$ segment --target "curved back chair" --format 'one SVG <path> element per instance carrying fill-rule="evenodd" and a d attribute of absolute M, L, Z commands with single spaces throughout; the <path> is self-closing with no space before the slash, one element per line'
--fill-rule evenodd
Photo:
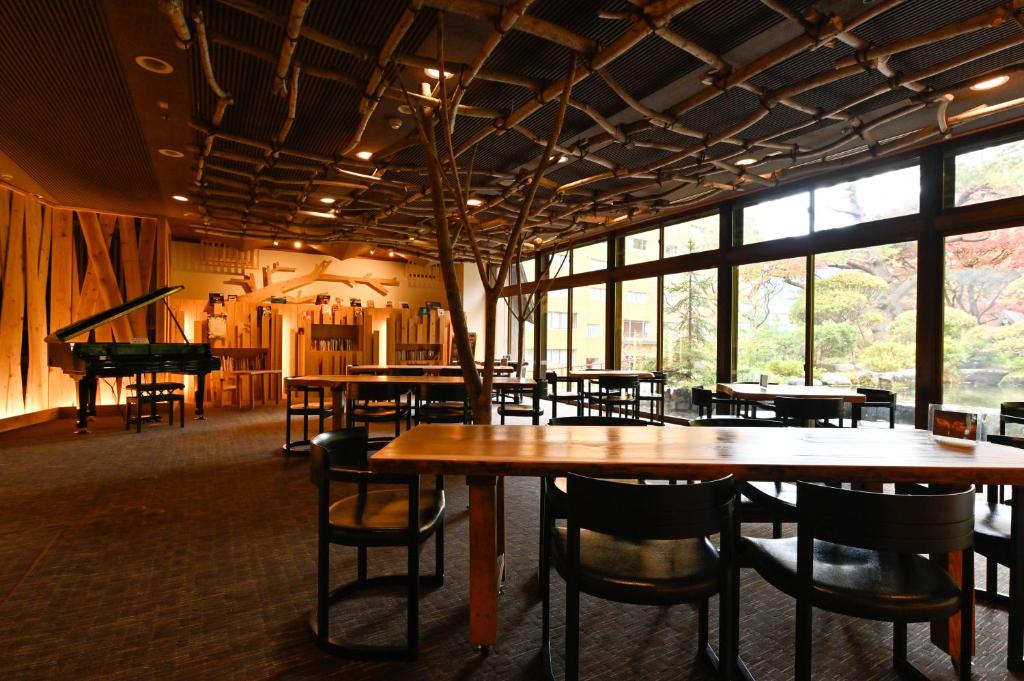
<path fill-rule="evenodd" d="M 665 419 L 665 393 L 667 377 L 663 371 L 651 371 L 651 377 L 640 379 L 641 388 L 647 387 L 647 391 L 641 390 L 638 398 L 640 405 L 650 403 L 651 422 L 664 425 Z"/>
<path fill-rule="evenodd" d="M 552 408 L 552 418 L 557 418 L 557 407 L 559 403 L 576 405 L 576 416 L 583 416 L 584 397 L 582 391 L 582 380 L 570 377 L 559 377 L 555 371 L 548 371 L 544 376 L 550 388 L 549 397 Z M 559 386 L 564 385 L 564 389 L 560 393 Z"/>
<path fill-rule="evenodd" d="M 347 401 L 347 425 L 351 428 L 359 424 L 381 423 L 394 422 L 394 437 L 400 436 L 402 420 L 406 420 L 406 429 L 411 428 L 412 408 L 405 399 L 409 390 L 408 386 L 391 383 L 357 383 L 349 385 Z M 380 448 L 392 438 L 380 437 L 370 438 L 371 447 Z"/>
<path fill-rule="evenodd" d="M 831 426 L 830 420 L 837 420 L 840 428 L 843 424 L 843 415 L 844 401 L 840 398 L 810 398 L 776 397 L 774 401 L 777 419 L 781 420 L 787 424 L 802 427 L 812 422 L 815 427 Z"/>
<path fill-rule="evenodd" d="M 310 625 L 319 646 L 339 656 L 378 659 L 415 659 L 418 648 L 419 582 L 440 587 L 443 581 L 443 531 L 445 504 L 443 476 L 435 476 L 433 489 L 421 489 L 419 476 L 367 472 L 368 450 L 367 429 L 361 427 L 323 433 L 312 439 L 310 455 L 310 478 L 318 490 L 318 513 L 317 603 L 310 616 Z M 333 607 L 364 591 L 392 585 L 405 585 L 407 594 L 407 630 L 405 646 L 367 645 L 343 641 L 330 635 L 330 614 Z M 406 547 L 407 553 L 407 574 L 367 577 L 367 551 L 368 547 Z M 332 589 L 330 585 L 330 548 L 332 544 L 357 547 L 357 579 Z M 424 577 L 419 576 L 419 556 L 421 547 L 431 536 L 435 536 L 435 573 Z M 342 482 L 355 492 L 332 502 L 332 486 Z"/>
<path fill-rule="evenodd" d="M 415 411 L 415 423 L 469 423 L 470 413 L 467 390 L 465 384 L 434 384 L 426 383 L 419 386 Z"/>
<path fill-rule="evenodd" d="M 864 409 L 879 409 L 888 410 L 889 422 L 889 427 L 894 429 L 895 425 L 896 402 L 897 394 L 892 391 L 874 388 L 857 388 L 857 392 L 865 396 L 866 400 L 862 403 L 855 403 L 851 405 L 852 419 L 852 427 L 856 428 L 861 419 Z"/>
<path fill-rule="evenodd" d="M 617 411 L 625 411 L 626 418 L 639 418 L 639 392 L 640 380 L 638 376 L 627 376 L 610 375 L 597 378 L 598 390 L 597 394 L 591 396 L 589 406 L 596 407 L 601 415 L 611 416 Z"/>
<path fill-rule="evenodd" d="M 999 435 L 1006 435 L 1006 423 L 1024 425 L 1024 402 L 1005 402 L 1000 405 Z"/>
<path fill-rule="evenodd" d="M 893 623 L 893 659 L 896 672 L 915 678 L 926 678 L 907 661 L 907 623 L 941 621 L 960 613 L 962 641 L 972 640 L 974 487 L 941 493 L 914 487 L 911 494 L 892 495 L 844 489 L 800 482 L 797 486 L 798 538 L 781 539 L 743 538 L 745 556 L 764 579 L 796 600 L 796 646 L 795 679 L 811 680 L 812 614 L 814 607 L 850 616 Z M 962 587 L 941 567 L 920 554 L 958 552 L 962 552 Z M 960 679 L 970 679 L 971 657 L 969 645 L 963 647 L 960 659 Z"/>
<path fill-rule="evenodd" d="M 734 628 L 730 618 L 733 611 L 734 536 L 733 532 L 734 482 L 731 476 L 696 484 L 669 486 L 649 486 L 568 475 L 568 526 L 552 530 L 556 569 L 566 582 L 566 629 L 565 678 L 571 680 L 579 679 L 579 593 L 621 603 L 661 606 L 684 603 L 698 603 L 699 614 L 697 649 L 717 667 L 719 657 L 730 669 L 736 662 Z M 708 598 L 720 594 L 719 650 L 717 655 L 708 642 Z M 549 630 L 550 590 L 543 588 L 542 658 L 550 671 Z M 719 533 L 721 553 L 707 538 Z"/>
<path fill-rule="evenodd" d="M 704 388 L 702 384 L 691 388 L 691 400 L 692 404 L 697 410 L 698 417 L 709 416 L 714 416 L 714 407 L 718 404 L 722 404 L 727 405 L 730 414 L 734 413 L 736 403 L 731 397 L 725 396 L 721 396 L 709 389 Z"/>

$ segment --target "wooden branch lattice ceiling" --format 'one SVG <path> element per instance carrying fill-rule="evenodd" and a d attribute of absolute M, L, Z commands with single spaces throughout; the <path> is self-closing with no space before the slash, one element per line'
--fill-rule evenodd
<path fill-rule="evenodd" d="M 441 90 L 424 69 L 437 68 L 439 22 L 445 23 L 449 100 L 458 108 L 453 137 L 462 175 L 471 170 L 472 215 L 482 253 L 500 253 L 522 201 L 522 192 L 545 147 L 567 79 L 571 84 L 568 111 L 525 230 L 534 247 L 553 248 L 688 206 L 778 184 L 791 178 L 937 141 L 957 130 L 1015 121 L 1021 110 L 1012 105 L 983 115 L 965 115 L 966 110 L 1024 95 L 1024 0 L 874 0 L 500 0 L 150 0 L 163 19 L 166 36 L 187 50 L 190 103 L 192 228 L 207 237 L 285 238 L 316 245 L 362 242 L 431 258 L 433 233 L 426 160 L 403 90 L 416 105 L 436 100 Z M 1014 74 L 1009 85 L 993 93 L 974 93 L 967 86 L 995 72 Z M 469 260 L 469 244 L 459 243 L 456 254 Z M 566 76 L 573 53 L 578 66 Z"/>

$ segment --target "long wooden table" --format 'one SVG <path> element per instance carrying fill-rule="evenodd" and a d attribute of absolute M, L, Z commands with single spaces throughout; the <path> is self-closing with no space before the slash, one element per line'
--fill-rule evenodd
<path fill-rule="evenodd" d="M 1024 498 L 1024 457 L 1018 449 L 983 442 L 972 449 L 955 447 L 933 440 L 928 432 L 916 430 L 818 429 L 680 428 L 481 426 L 425 425 L 405 433 L 370 458 L 371 471 L 465 475 L 470 489 L 470 641 L 477 646 L 490 646 L 497 642 L 497 606 L 503 502 L 499 494 L 501 476 L 552 476 L 569 472 L 606 477 L 646 476 L 676 479 L 707 479 L 729 473 L 742 480 L 784 480 L 877 482 L 970 483 L 1015 485 L 1016 498 Z M 1024 504 L 1017 504 L 1012 511 L 1014 528 L 1024 528 Z M 1024 561 L 1024 541 L 1014 529 L 1017 561 Z M 1024 570 L 1017 570 L 1013 587 L 1024 589 Z M 1024 616 L 1023 612 L 1011 612 L 1012 624 Z M 958 654 L 958 647 L 951 644 L 950 654 Z"/>
<path fill-rule="evenodd" d="M 840 398 L 849 403 L 862 403 L 866 401 L 866 396 L 851 388 L 838 388 L 826 386 L 785 385 L 771 384 L 762 389 L 759 384 L 741 383 L 718 383 L 716 387 L 717 391 L 722 392 L 740 400 L 759 401 L 772 400 L 776 397 L 819 398 Z"/>
<path fill-rule="evenodd" d="M 308 375 L 285 378 L 286 385 L 298 387 L 325 387 L 332 391 L 333 406 L 332 417 L 332 429 L 340 429 L 344 427 L 344 394 L 348 385 L 367 384 L 394 384 L 412 387 L 428 384 L 459 385 L 464 383 L 463 377 L 451 376 L 441 376 L 371 375 L 360 374 L 356 375 Z M 522 379 L 510 377 L 494 377 L 493 386 L 517 387 L 532 390 L 536 401 L 537 382 L 533 379 Z"/>
<path fill-rule="evenodd" d="M 654 378 L 654 374 L 648 371 L 630 370 L 620 370 L 607 369 L 605 370 L 571 370 L 566 373 L 569 378 L 582 379 L 591 379 L 596 380 L 603 377 L 628 377 L 635 376 L 642 379 Z"/>
<path fill-rule="evenodd" d="M 461 371 L 461 365 L 398 365 L 381 364 L 377 365 L 350 365 L 347 370 L 352 374 L 389 374 L 393 372 L 405 370 L 418 370 L 428 374 L 438 374 L 442 371 Z M 494 369 L 495 375 L 510 375 L 516 372 L 513 366 L 495 364 Z M 478 363 L 477 368 L 482 370 L 482 365 Z"/>

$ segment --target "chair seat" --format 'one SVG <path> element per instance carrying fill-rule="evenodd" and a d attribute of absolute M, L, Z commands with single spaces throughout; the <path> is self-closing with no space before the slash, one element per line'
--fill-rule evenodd
<path fill-rule="evenodd" d="M 517 405 L 515 404 L 504 404 L 497 407 L 497 412 L 502 415 L 511 416 L 532 416 L 542 414 L 541 410 L 533 408 L 532 405 L 526 404 Z"/>
<path fill-rule="evenodd" d="M 937 565 L 920 555 L 900 555 L 844 546 L 815 539 L 811 601 L 813 605 L 837 613 L 875 620 L 915 622 L 945 618 L 959 610 L 959 589 L 949 576 Z M 798 590 L 797 562 L 798 538 L 774 539 L 745 538 L 741 539 L 744 556 L 769 583 L 794 598 Z"/>
<path fill-rule="evenodd" d="M 975 545 L 975 552 L 1008 566 L 1012 561 L 1011 522 L 1011 507 L 1004 504 L 988 502 L 984 497 L 979 495 L 975 505 L 975 523 L 974 527 Z"/>
<path fill-rule="evenodd" d="M 354 407 L 351 411 L 352 418 L 356 420 L 373 419 L 395 419 L 399 414 L 404 415 L 408 409 L 402 408 L 395 408 L 393 404 L 389 406 L 360 406 Z"/>
<path fill-rule="evenodd" d="M 408 492 L 404 489 L 370 490 L 363 495 L 353 495 L 334 502 L 330 507 L 329 520 L 332 542 L 342 544 L 362 543 L 368 545 L 402 545 L 407 542 L 406 533 L 408 517 Z M 434 531 L 444 511 L 445 501 L 443 492 L 436 493 L 432 490 L 423 490 L 420 495 L 419 532 L 422 538 Z"/>
<path fill-rule="evenodd" d="M 323 410 L 330 410 L 333 406 L 329 403 L 322 404 L 317 400 L 310 400 L 308 406 L 302 402 L 291 403 L 288 408 L 292 413 L 300 414 L 304 411 L 308 411 L 315 414 L 317 412 Z"/>
<path fill-rule="evenodd" d="M 691 602 L 703 599 L 719 592 L 719 551 L 705 538 L 670 540 L 631 541 L 581 529 L 580 560 L 580 591 L 608 600 L 627 603 L 657 605 Z M 566 578 L 567 532 L 566 528 L 556 527 L 552 535 L 556 568 Z"/>

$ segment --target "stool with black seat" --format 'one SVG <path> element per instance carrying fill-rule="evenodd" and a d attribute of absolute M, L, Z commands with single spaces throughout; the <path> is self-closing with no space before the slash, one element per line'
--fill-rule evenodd
<path fill-rule="evenodd" d="M 691 387 L 691 401 L 693 406 L 697 408 L 698 417 L 710 416 L 714 416 L 714 410 L 716 405 L 727 405 L 730 414 L 736 412 L 737 403 L 733 398 L 721 393 L 716 393 L 703 387 L 703 385 L 700 385 Z"/>
<path fill-rule="evenodd" d="M 374 659 L 415 659 L 418 650 L 419 590 L 421 585 L 442 586 L 444 571 L 444 521 L 445 503 L 443 476 L 435 476 L 433 489 L 421 489 L 420 476 L 372 473 L 367 470 L 368 454 L 367 428 L 362 427 L 322 433 L 311 442 L 310 478 L 318 490 L 318 515 L 317 603 L 310 615 L 310 624 L 318 646 L 339 656 Z M 407 623 L 406 646 L 391 646 L 348 643 L 330 635 L 330 618 L 333 607 L 366 590 L 404 584 L 407 592 Z M 371 547 L 405 547 L 407 551 L 407 574 L 368 577 L 367 549 Z M 332 544 L 357 547 L 357 576 L 354 581 L 332 588 L 330 584 L 330 548 Z M 432 575 L 419 575 L 419 557 L 422 546 L 431 536 L 435 536 L 435 569 Z M 332 502 L 331 487 L 334 482 L 353 485 L 355 493 Z"/>
<path fill-rule="evenodd" d="M 650 377 L 640 379 L 641 390 L 638 396 L 638 402 L 642 405 L 646 403 L 650 403 L 651 422 L 660 425 L 664 425 L 665 419 L 664 417 L 666 374 L 660 371 L 652 371 Z M 648 388 L 647 392 L 643 391 L 644 386 Z"/>
<path fill-rule="evenodd" d="M 359 424 L 384 423 L 393 423 L 395 439 L 401 434 L 402 421 L 405 420 L 407 430 L 412 427 L 412 406 L 408 401 L 409 388 L 403 384 L 385 383 L 354 383 L 349 386 L 347 401 L 347 424 L 350 429 Z M 394 438 L 385 436 L 376 436 L 369 439 L 371 449 L 380 449 Z"/>
<path fill-rule="evenodd" d="M 506 417 L 530 418 L 533 425 L 538 425 L 543 412 L 539 400 L 546 395 L 546 380 L 538 380 L 535 385 L 525 386 L 498 386 L 496 389 L 498 393 L 498 405 L 496 410 L 499 415 L 501 425 L 505 425 Z M 532 395 L 528 403 L 520 400 L 527 392 Z"/>
<path fill-rule="evenodd" d="M 471 411 L 468 404 L 468 394 L 464 384 L 428 384 L 421 384 L 417 393 L 414 419 L 416 424 L 425 423 L 459 423 L 466 424 L 470 422 Z"/>
<path fill-rule="evenodd" d="M 986 558 L 986 570 L 985 589 L 976 591 L 977 599 L 1008 607 L 1009 613 L 1024 613 L 1024 575 L 1016 557 L 1012 518 L 1012 498 L 1006 498 L 1001 486 L 989 485 L 976 499 L 974 527 L 975 552 Z M 1024 671 L 1024 618 L 1010 614 L 1008 626 L 1007 668 L 1012 671 Z M 987 439 L 992 443 L 1024 449 L 1024 438 L 1001 435 L 989 435 Z M 1011 575 L 1008 594 L 998 593 L 998 565 L 1003 565 L 1010 569 Z"/>
<path fill-rule="evenodd" d="M 540 508 L 539 574 L 548 568 L 549 560 L 549 550 L 550 533 L 557 519 L 564 519 L 567 513 L 566 502 L 567 481 L 565 477 L 541 477 Z M 648 426 L 648 422 L 642 420 L 611 417 L 578 416 L 577 417 L 550 418 L 548 426 Z"/>
<path fill-rule="evenodd" d="M 879 409 L 888 410 L 889 426 L 892 430 L 895 426 L 895 419 L 897 394 L 892 391 L 873 388 L 857 388 L 857 392 L 867 397 L 864 403 L 853 403 L 851 407 L 852 419 L 852 427 L 856 428 L 862 419 L 863 409 Z"/>
<path fill-rule="evenodd" d="M 134 422 L 137 428 L 137 432 L 141 432 L 141 427 L 144 420 L 159 420 L 156 414 L 156 405 L 162 403 L 168 403 L 168 425 L 174 425 L 174 404 L 180 404 L 180 427 L 184 428 L 184 415 L 185 409 L 183 391 L 185 383 L 177 382 L 155 382 L 155 373 L 150 377 L 154 379 L 149 382 L 142 382 L 142 374 L 137 374 L 135 382 L 127 385 L 126 390 L 134 394 L 126 396 L 126 410 L 125 429 L 129 429 L 130 423 Z M 151 414 L 147 417 L 142 414 L 144 406 L 149 406 Z M 132 416 L 132 405 L 135 405 L 135 417 Z"/>
<path fill-rule="evenodd" d="M 782 539 L 741 538 L 741 554 L 768 583 L 796 599 L 796 635 L 795 678 L 799 681 L 811 680 L 812 622 L 814 608 L 860 618 L 893 623 L 893 667 L 901 674 L 921 679 L 926 678 L 907 659 L 907 623 L 942 621 L 960 613 L 961 641 L 970 641 L 973 628 L 973 557 L 974 487 L 942 493 L 914 486 L 904 487 L 908 493 L 892 495 L 797 482 L 798 537 Z M 919 554 L 958 552 L 962 552 L 962 588 L 940 565 Z M 971 679 L 970 645 L 962 646 L 959 671 L 961 680 Z"/>
<path fill-rule="evenodd" d="M 613 416 L 617 413 L 621 413 L 628 418 L 639 418 L 639 392 L 640 378 L 635 375 L 608 375 L 597 378 L 598 390 L 597 395 L 591 395 L 588 407 L 596 407 L 600 415 Z"/>
<path fill-rule="evenodd" d="M 548 371 L 545 375 L 546 382 L 550 388 L 548 396 L 552 406 L 552 418 L 557 418 L 557 403 L 576 405 L 576 416 L 583 417 L 584 398 L 581 379 L 569 377 L 559 377 L 555 371 Z M 566 386 L 563 392 L 559 391 L 559 384 Z"/>
<path fill-rule="evenodd" d="M 782 535 L 782 523 L 796 521 L 796 490 L 794 484 L 778 481 L 740 481 L 737 487 L 742 496 L 737 510 L 740 523 L 772 523 L 772 537 L 779 539 Z M 736 416 L 726 417 L 699 418 L 690 421 L 690 427 L 785 427 L 784 423 L 778 420 L 764 419 L 752 419 Z"/>
<path fill-rule="evenodd" d="M 318 432 L 323 432 L 325 418 L 332 415 L 332 410 L 326 401 L 325 387 L 295 385 L 286 379 L 286 433 L 285 442 L 282 449 L 286 457 L 295 454 L 308 454 L 310 443 L 310 418 L 315 417 L 318 422 Z M 292 440 L 292 419 L 301 416 L 303 425 L 302 430 L 302 438 L 298 440 Z"/>
<path fill-rule="evenodd" d="M 1024 402 L 1005 402 L 1000 404 L 999 435 L 1006 435 L 1006 425 L 1011 424 L 1024 425 Z"/>
<path fill-rule="evenodd" d="M 695 603 L 698 609 L 697 650 L 717 669 L 723 667 L 723 678 L 729 678 L 738 665 L 736 632 L 729 614 L 734 612 L 735 533 L 733 524 L 734 480 L 730 477 L 694 484 L 670 486 L 648 486 L 568 475 L 567 526 L 554 528 L 551 537 L 557 571 L 566 582 L 566 611 L 565 678 L 571 681 L 580 677 L 579 641 L 580 627 L 579 609 L 581 593 L 619 603 L 660 606 Z M 542 585 L 542 656 L 547 676 L 552 677 L 550 654 L 550 589 Z M 716 654 L 708 639 L 709 598 L 716 595 L 720 598 L 719 650 Z M 718 533 L 722 550 L 716 549 L 707 537 Z M 541 580 L 548 580 L 548 570 L 542 570 Z"/>

